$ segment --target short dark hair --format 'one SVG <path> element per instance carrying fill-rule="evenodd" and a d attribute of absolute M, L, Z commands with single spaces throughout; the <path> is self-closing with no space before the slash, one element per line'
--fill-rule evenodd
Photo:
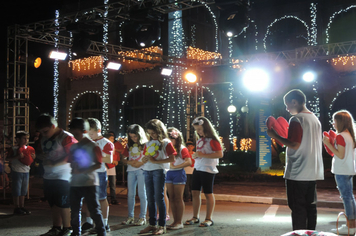
<path fill-rule="evenodd" d="M 101 124 L 99 120 L 95 118 L 88 118 L 89 126 L 90 124 L 90 129 L 94 129 L 96 131 L 101 130 Z"/>
<path fill-rule="evenodd" d="M 26 131 L 20 130 L 22 131 L 17 131 L 15 138 L 20 139 L 24 136 L 29 136 L 29 133 Z"/>
<path fill-rule="evenodd" d="M 44 113 L 39 116 L 36 121 L 35 126 L 37 130 L 40 130 L 47 127 L 51 127 L 53 124 L 56 128 L 58 125 L 58 124 L 56 120 L 50 114 L 46 113 Z"/>
<path fill-rule="evenodd" d="M 297 89 L 292 89 L 294 90 L 290 90 L 289 92 L 285 94 L 284 98 L 284 102 L 288 103 L 292 102 L 293 99 L 297 101 L 300 105 L 302 105 L 306 103 L 306 97 L 304 93 L 301 90 Z"/>
<path fill-rule="evenodd" d="M 89 122 L 85 119 L 78 117 L 74 118 L 73 118 L 70 123 L 68 127 L 71 129 L 78 129 L 82 131 L 82 132 L 89 131 Z"/>

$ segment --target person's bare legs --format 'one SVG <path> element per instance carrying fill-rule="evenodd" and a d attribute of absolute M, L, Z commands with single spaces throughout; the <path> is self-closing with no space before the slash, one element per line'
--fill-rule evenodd
<path fill-rule="evenodd" d="M 67 228 L 71 227 L 71 222 L 70 224 L 71 218 L 71 213 L 70 208 L 60 208 L 60 212 L 62 220 L 63 227 Z"/>
<path fill-rule="evenodd" d="M 57 207 L 58 206 L 53 206 L 51 209 L 52 214 L 53 226 L 58 227 L 60 227 L 61 229 L 62 223 L 61 208 Z"/>
<path fill-rule="evenodd" d="M 177 217 L 176 216 L 176 207 L 174 201 L 174 195 L 175 197 L 174 189 L 174 185 L 171 183 L 166 183 L 167 190 L 170 197 L 169 200 L 171 208 L 172 216 L 173 216 L 173 220 L 174 220 L 172 224 L 171 224 L 172 226 L 175 225 Z"/>
<path fill-rule="evenodd" d="M 20 202 L 19 198 L 21 197 L 16 196 L 18 197 L 13 197 L 13 203 L 15 207 L 15 208 L 19 208 L 20 206 L 19 200 Z"/>
<path fill-rule="evenodd" d="M 164 199 L 166 206 L 166 215 L 169 215 L 170 204 L 168 203 L 170 203 L 167 195 L 167 184 L 165 184 L 164 189 Z"/>
<path fill-rule="evenodd" d="M 174 205 L 175 210 L 174 219 L 174 224 L 173 226 L 181 225 L 182 223 L 182 218 L 184 213 L 185 207 L 183 196 L 185 185 L 183 184 L 179 184 L 177 185 L 173 185 L 174 191 L 174 197 L 173 204 L 171 204 L 171 206 L 172 208 L 174 203 L 175 207 Z"/>
<path fill-rule="evenodd" d="M 215 198 L 213 193 L 209 194 L 205 194 L 206 199 L 207 203 L 206 218 L 207 219 L 212 220 L 212 217 L 215 206 Z"/>
<path fill-rule="evenodd" d="M 20 208 L 24 208 L 24 206 L 25 196 L 19 196 L 19 206 Z"/>
<path fill-rule="evenodd" d="M 99 200 L 102 212 L 102 214 L 104 222 L 104 226 L 105 226 L 109 223 L 107 223 L 109 214 L 109 205 L 107 199 L 102 199 L 104 200 Z"/>

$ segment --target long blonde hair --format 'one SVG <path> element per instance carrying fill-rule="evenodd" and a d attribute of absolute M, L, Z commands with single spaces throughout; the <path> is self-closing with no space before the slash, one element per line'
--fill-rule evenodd
<path fill-rule="evenodd" d="M 340 133 L 346 130 L 348 130 L 353 140 L 354 146 L 354 147 L 356 146 L 356 142 L 354 126 L 354 120 L 351 114 L 351 113 L 346 110 L 342 110 L 335 112 L 333 115 L 333 120 L 337 121 L 336 128 L 338 133 Z"/>

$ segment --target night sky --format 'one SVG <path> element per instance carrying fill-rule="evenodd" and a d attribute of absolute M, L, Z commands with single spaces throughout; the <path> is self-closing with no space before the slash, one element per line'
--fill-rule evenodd
<path fill-rule="evenodd" d="M 1 45 L 0 72 L 1 80 L 0 91 L 2 91 L 5 85 L 6 75 L 6 58 L 7 53 L 6 49 L 7 41 L 7 27 L 11 25 L 17 24 L 21 25 L 48 19 L 55 19 L 55 10 L 60 8 L 69 2 L 74 3 L 79 1 L 75 0 L 61 0 L 57 1 L 39 0 L 34 1 L 22 0 L 5 1 L 5 9 L 1 17 L 1 32 L 3 32 L 1 39 Z M 49 53 L 53 48 L 53 46 L 29 42 L 29 55 L 40 56 L 42 59 L 42 63 L 41 67 L 37 69 L 28 67 L 28 86 L 30 89 L 30 120 L 35 120 L 38 115 L 42 112 L 53 113 L 53 61 L 48 58 Z M 3 94 L 0 97 L 0 102 L 3 103 Z"/>

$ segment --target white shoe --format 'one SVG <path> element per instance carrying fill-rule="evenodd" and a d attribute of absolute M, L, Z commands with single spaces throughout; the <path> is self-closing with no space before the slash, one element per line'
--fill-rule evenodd
<path fill-rule="evenodd" d="M 129 225 L 134 223 L 134 218 L 132 217 L 128 217 L 128 218 L 120 224 L 125 225 Z"/>
<path fill-rule="evenodd" d="M 334 233 L 337 233 L 342 235 L 346 235 L 351 234 L 349 235 L 354 235 L 356 230 L 355 228 L 349 228 L 345 225 L 347 224 L 343 224 L 342 226 L 337 229 L 334 229 L 330 230 Z"/>
<path fill-rule="evenodd" d="M 139 218 L 135 223 L 135 224 L 133 225 L 138 226 L 146 225 L 146 219 L 144 218 Z"/>

